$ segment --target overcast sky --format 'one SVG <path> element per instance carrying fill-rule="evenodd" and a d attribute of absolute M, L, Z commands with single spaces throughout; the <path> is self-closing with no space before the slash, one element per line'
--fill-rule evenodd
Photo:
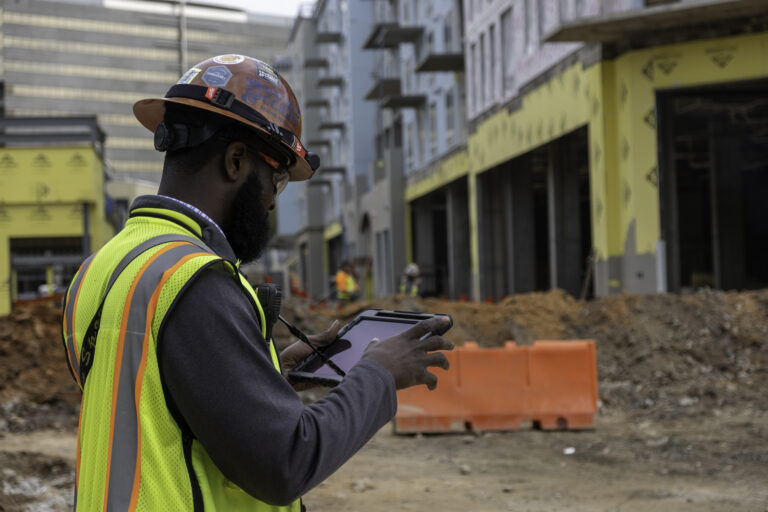
<path fill-rule="evenodd" d="M 240 8 L 252 12 L 294 17 L 298 11 L 298 5 L 306 3 L 315 3 L 307 0 L 197 0 L 201 3 L 207 3 Z"/>

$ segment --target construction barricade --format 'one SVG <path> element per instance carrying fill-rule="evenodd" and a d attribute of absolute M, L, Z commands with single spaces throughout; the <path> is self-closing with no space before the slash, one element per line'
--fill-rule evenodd
<path fill-rule="evenodd" d="M 430 369 L 439 377 L 436 390 L 430 391 L 423 385 L 398 391 L 398 409 L 395 419 L 395 431 L 399 433 L 505 430 L 518 429 L 523 421 L 529 421 L 543 429 L 587 428 L 592 426 L 597 408 L 597 381 L 595 345 L 593 340 L 573 341 L 537 341 L 531 346 L 518 346 L 512 342 L 506 342 L 504 347 L 480 348 L 473 342 L 468 342 L 454 350 L 445 353 L 450 363 L 450 370 Z"/>

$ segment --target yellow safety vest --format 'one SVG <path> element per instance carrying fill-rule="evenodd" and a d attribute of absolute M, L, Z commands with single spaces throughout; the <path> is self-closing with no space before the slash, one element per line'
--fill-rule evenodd
<path fill-rule="evenodd" d="M 264 313 L 255 293 L 235 264 L 224 260 L 204 245 L 200 226 L 190 218 L 176 211 L 152 208 L 134 209 L 124 229 L 100 250 L 85 261 L 71 283 L 65 302 L 63 332 L 70 370 L 83 391 L 77 449 L 75 510 L 85 511 L 199 511 L 300 511 L 300 500 L 284 507 L 267 505 L 248 494 L 226 478 L 212 461 L 201 444 L 177 424 L 166 405 L 156 352 L 159 328 L 171 305 L 185 285 L 206 269 L 213 266 L 225 268 L 238 278 L 246 295 L 252 299 L 259 313 L 262 333 L 267 338 Z M 278 356 L 270 339 L 269 348 L 274 366 L 279 371 Z M 176 222 L 149 216 L 158 214 L 173 218 Z M 185 224 L 194 236 L 177 223 Z"/>

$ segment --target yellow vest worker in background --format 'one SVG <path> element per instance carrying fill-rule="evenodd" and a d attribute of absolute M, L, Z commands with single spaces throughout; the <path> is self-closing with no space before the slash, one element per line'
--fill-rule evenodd
<path fill-rule="evenodd" d="M 395 414 L 397 389 L 424 383 L 434 389 L 437 379 L 426 367 L 448 365 L 444 355 L 432 352 L 453 347 L 441 337 L 419 338 L 442 325 L 438 317 L 419 323 L 401 335 L 369 344 L 363 358 L 327 396 L 307 408 L 283 374 L 312 351 L 298 341 L 278 355 L 267 331 L 264 312 L 257 296 L 239 270 L 240 262 L 254 261 L 264 249 L 269 237 L 268 213 L 288 181 L 309 180 L 319 165 L 319 158 L 302 146 L 300 111 L 290 86 L 266 63 L 243 55 L 222 55 L 201 62 L 187 71 L 162 99 L 141 100 L 133 106 L 137 119 L 155 134 L 155 148 L 166 153 L 159 195 L 136 198 L 124 229 L 82 265 L 69 287 L 65 304 L 63 331 L 69 366 L 83 392 L 77 451 L 75 509 L 82 511 L 300 511 L 300 496 L 332 474 Z M 315 346 L 330 342 L 339 330 L 336 323 L 324 333 L 309 338 Z"/>
<path fill-rule="evenodd" d="M 359 297 L 359 286 L 355 278 L 354 269 L 351 263 L 344 261 L 340 266 L 340 268 L 337 272 L 335 278 L 337 293 L 337 299 L 341 302 L 347 302 L 355 300 Z"/>

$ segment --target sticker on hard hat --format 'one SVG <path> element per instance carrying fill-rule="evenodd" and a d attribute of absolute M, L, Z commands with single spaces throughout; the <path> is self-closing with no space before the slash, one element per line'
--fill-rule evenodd
<path fill-rule="evenodd" d="M 231 65 L 238 64 L 244 61 L 246 59 L 242 55 L 234 54 L 229 54 L 227 55 L 223 55 L 214 57 L 213 61 L 220 64 Z"/>
<path fill-rule="evenodd" d="M 202 70 L 199 68 L 191 68 L 178 80 L 177 84 L 187 84 L 191 83 L 194 79 Z"/>
<path fill-rule="evenodd" d="M 220 87 L 224 86 L 228 83 L 232 76 L 232 74 L 226 66 L 214 66 L 207 69 L 203 75 L 202 78 L 206 85 Z"/>
<path fill-rule="evenodd" d="M 258 78 L 271 83 L 274 85 L 279 85 L 279 77 L 268 68 L 264 67 L 260 67 L 256 69 Z"/>

